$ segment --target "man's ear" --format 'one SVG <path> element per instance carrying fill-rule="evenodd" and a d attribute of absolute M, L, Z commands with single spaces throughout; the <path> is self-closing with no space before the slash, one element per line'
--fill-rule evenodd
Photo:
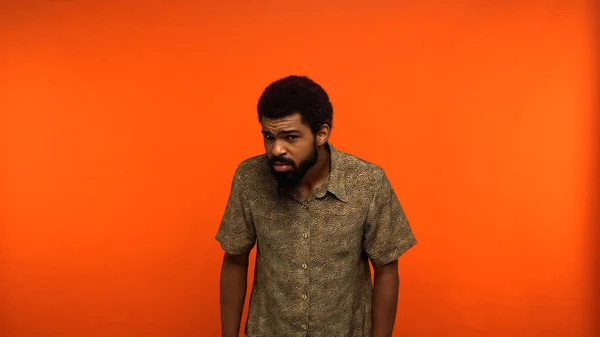
<path fill-rule="evenodd" d="M 325 144 L 329 140 L 330 134 L 330 129 L 329 125 L 325 124 L 323 124 L 320 128 L 316 135 L 316 138 L 317 146 L 321 146 Z"/>

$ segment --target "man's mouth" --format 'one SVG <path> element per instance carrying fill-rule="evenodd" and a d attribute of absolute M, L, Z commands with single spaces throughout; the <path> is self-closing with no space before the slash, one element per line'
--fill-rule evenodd
<path fill-rule="evenodd" d="M 280 162 L 275 162 L 273 165 L 274 170 L 278 172 L 284 172 L 289 170 L 290 168 L 291 170 L 291 165 Z"/>

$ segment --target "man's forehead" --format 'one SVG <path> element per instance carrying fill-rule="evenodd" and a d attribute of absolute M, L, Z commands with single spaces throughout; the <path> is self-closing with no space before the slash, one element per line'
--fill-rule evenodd
<path fill-rule="evenodd" d="M 298 131 L 303 131 L 308 128 L 307 126 L 302 123 L 300 116 L 294 115 L 284 117 L 275 119 L 263 117 L 262 121 L 262 125 L 263 131 L 276 132 L 289 131 L 293 130 Z"/>

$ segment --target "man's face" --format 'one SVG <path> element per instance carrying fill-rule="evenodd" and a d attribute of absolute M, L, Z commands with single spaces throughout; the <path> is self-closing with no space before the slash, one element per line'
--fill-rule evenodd
<path fill-rule="evenodd" d="M 303 123 L 300 114 L 294 114 L 289 116 L 277 119 L 262 118 L 262 131 L 264 138 L 264 143 L 266 154 L 270 164 L 272 173 L 280 186 L 287 188 L 293 188 L 299 183 L 309 170 L 317 162 L 318 156 L 316 139 L 311 131 L 310 127 Z"/>

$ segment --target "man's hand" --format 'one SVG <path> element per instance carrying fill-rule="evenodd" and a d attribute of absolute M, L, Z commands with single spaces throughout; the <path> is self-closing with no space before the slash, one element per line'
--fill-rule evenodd
<path fill-rule="evenodd" d="M 225 252 L 222 265 L 220 283 L 220 307 L 221 317 L 222 337 L 238 337 L 241 323 L 241 317 L 245 300 L 247 285 L 247 281 L 249 254 L 237 255 L 232 255 Z"/>

